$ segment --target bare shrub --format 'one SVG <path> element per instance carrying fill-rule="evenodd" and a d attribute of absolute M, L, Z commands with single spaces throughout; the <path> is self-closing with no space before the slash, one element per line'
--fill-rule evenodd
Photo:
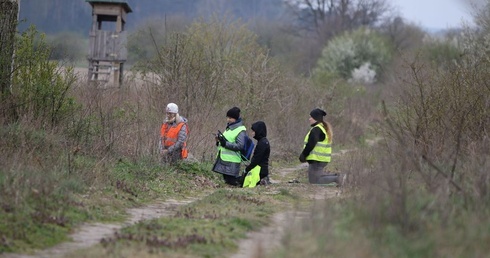
<path fill-rule="evenodd" d="M 148 60 L 157 55 L 157 49 L 155 49 L 155 43 L 160 44 L 165 41 L 165 35 L 177 32 L 185 31 L 185 28 L 190 25 L 190 20 L 185 17 L 177 15 L 172 15 L 168 14 L 164 18 L 158 17 L 150 17 L 143 23 L 139 24 L 129 36 L 128 39 L 128 59 L 126 64 L 130 66 L 142 61 Z"/>
<path fill-rule="evenodd" d="M 441 218 L 440 223 L 446 223 L 455 217 L 454 209 L 474 209 L 480 206 L 481 200 L 488 200 L 488 176 L 486 172 L 488 168 L 488 128 L 489 93 L 486 87 L 487 74 L 480 70 L 463 65 L 455 66 L 448 70 L 433 69 L 426 64 L 421 65 L 415 62 L 410 65 L 410 76 L 403 88 L 403 93 L 398 102 L 389 111 L 385 108 L 385 121 L 383 135 L 387 138 L 383 149 L 374 150 L 380 153 L 373 170 L 363 176 L 370 209 L 370 214 L 378 220 L 379 225 L 386 223 L 398 225 L 406 232 L 423 229 L 426 223 L 432 223 L 430 218 L 435 214 Z"/>
<path fill-rule="evenodd" d="M 413 61 L 406 62 L 404 68 L 399 72 L 391 90 L 397 97 L 383 104 L 383 118 L 377 127 L 383 140 L 377 145 L 347 157 L 344 166 L 350 178 L 348 183 L 354 194 L 355 211 L 371 232 L 378 236 L 391 232 L 404 237 L 427 233 L 427 227 L 436 228 L 442 232 L 453 230 L 461 230 L 450 226 L 458 223 L 466 218 L 469 213 L 487 212 L 489 178 L 488 174 L 489 140 L 488 128 L 490 115 L 488 78 L 489 74 L 486 68 L 488 60 L 486 48 L 474 43 L 460 56 L 450 62 L 427 62 L 424 56 L 415 57 Z M 436 253 L 440 250 L 429 248 L 428 253 Z M 471 234 L 469 229 L 463 229 L 464 234 Z M 428 240 L 437 236 L 427 235 Z"/>
<path fill-rule="evenodd" d="M 153 60 L 139 65 L 135 70 L 142 75 L 142 88 L 147 92 L 149 112 L 160 118 L 153 122 L 156 129 L 162 121 L 164 107 L 169 102 L 178 103 L 180 113 L 190 120 L 190 131 L 189 148 L 195 157 L 202 160 L 210 160 L 214 158 L 215 148 L 211 133 L 224 128 L 226 110 L 234 106 L 240 107 L 245 124 L 249 127 L 255 120 L 264 120 L 269 126 L 269 138 L 279 152 L 288 153 L 301 149 L 302 135 L 307 132 L 300 129 L 304 125 L 301 121 L 292 123 L 292 118 L 304 117 L 307 122 L 308 113 L 314 106 L 308 103 L 312 99 L 316 101 L 319 95 L 305 82 L 292 77 L 270 58 L 267 52 L 257 44 L 255 35 L 244 26 L 236 22 L 215 19 L 206 23 L 202 21 L 194 24 L 184 33 L 176 33 L 168 35 L 163 45 L 156 44 L 159 54 Z"/>

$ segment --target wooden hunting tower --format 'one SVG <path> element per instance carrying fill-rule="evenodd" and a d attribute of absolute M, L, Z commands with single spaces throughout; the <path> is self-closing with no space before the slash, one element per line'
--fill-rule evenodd
<path fill-rule="evenodd" d="M 92 7 L 92 24 L 90 32 L 88 63 L 89 61 L 88 76 L 89 81 L 110 81 L 111 76 L 113 76 L 113 83 L 117 86 L 122 85 L 123 73 L 123 65 L 127 58 L 127 50 L 126 46 L 127 38 L 127 34 L 124 30 L 127 14 L 132 12 L 126 0 L 86 0 Z"/>

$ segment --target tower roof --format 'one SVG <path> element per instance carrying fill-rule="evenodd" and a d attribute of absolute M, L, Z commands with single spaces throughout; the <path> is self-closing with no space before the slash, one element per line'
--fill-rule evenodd
<path fill-rule="evenodd" d="M 101 4 L 117 4 L 122 5 L 125 10 L 127 13 L 131 13 L 132 11 L 127 1 L 125 0 L 84 0 L 87 2 L 91 4 L 93 8 L 94 4 L 96 4 L 100 3 Z"/>

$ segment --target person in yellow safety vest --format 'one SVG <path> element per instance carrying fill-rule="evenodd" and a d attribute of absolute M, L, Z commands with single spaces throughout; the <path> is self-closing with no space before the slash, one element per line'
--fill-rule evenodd
<path fill-rule="evenodd" d="M 340 183 L 340 178 L 339 174 L 328 173 L 324 172 L 324 169 L 331 160 L 332 146 L 331 148 L 332 138 L 332 130 L 331 125 L 322 118 L 328 114 L 325 111 L 317 108 L 310 112 L 309 122 L 311 127 L 308 133 L 305 137 L 303 150 L 299 157 L 300 163 L 308 162 L 308 175 L 309 183 L 314 184 L 326 184 L 335 182 L 339 187 Z"/>
<path fill-rule="evenodd" d="M 213 166 L 212 171 L 222 174 L 225 183 L 235 186 L 239 186 L 243 183 L 240 179 L 240 171 L 241 161 L 240 150 L 244 148 L 246 132 L 246 128 L 243 124 L 240 114 L 241 110 L 237 107 L 234 107 L 226 112 L 227 124 L 225 131 L 220 135 L 216 135 L 215 140 L 218 148 L 216 160 Z"/>
<path fill-rule="evenodd" d="M 179 115 L 178 106 L 174 103 L 169 103 L 166 108 L 166 117 L 162 125 L 160 132 L 160 137 L 159 146 L 160 152 L 163 162 L 171 164 L 183 159 L 187 158 L 188 153 L 187 148 L 188 129 L 187 122 L 188 122 L 186 118 Z"/>

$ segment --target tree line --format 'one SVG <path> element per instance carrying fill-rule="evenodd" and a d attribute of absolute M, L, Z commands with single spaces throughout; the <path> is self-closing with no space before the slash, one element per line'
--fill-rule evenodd
<path fill-rule="evenodd" d="M 235 17 L 246 21 L 258 16 L 268 19 L 277 19 L 284 11 L 285 6 L 282 0 L 236 0 L 232 1 L 212 0 L 195 0 L 185 1 L 163 0 L 156 1 L 152 0 L 126 0 L 132 11 L 127 18 L 127 28 L 130 29 L 136 25 L 143 22 L 150 17 L 181 16 L 188 18 L 200 16 L 208 16 L 212 13 L 216 12 L 221 13 L 227 13 Z M 64 31 L 78 32 L 83 34 L 89 31 L 91 24 L 91 5 L 84 0 L 22 0 L 20 4 L 20 19 L 22 20 L 19 26 L 20 30 L 25 30 L 33 23 L 39 30 L 45 33 L 52 34 Z"/>

